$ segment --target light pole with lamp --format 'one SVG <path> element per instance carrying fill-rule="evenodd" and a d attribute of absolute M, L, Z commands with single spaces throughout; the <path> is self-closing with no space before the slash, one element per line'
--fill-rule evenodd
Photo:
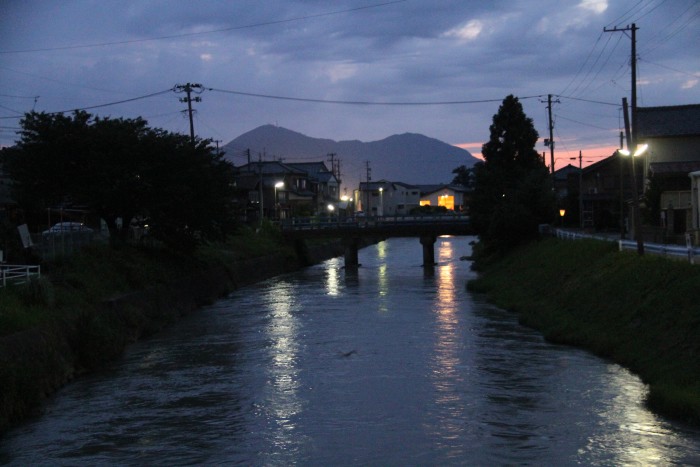
<path fill-rule="evenodd" d="M 647 150 L 648 146 L 646 143 L 641 145 L 638 145 L 633 153 L 625 149 L 618 149 L 618 153 L 624 156 L 632 156 L 632 172 L 633 194 L 633 214 L 634 234 L 637 244 L 637 251 L 639 255 L 644 255 L 644 245 L 641 233 L 641 217 L 639 207 L 639 201 L 637 187 L 636 168 L 634 158 L 642 155 Z"/>
<path fill-rule="evenodd" d="M 380 203 L 378 211 L 378 214 L 380 217 L 383 216 L 383 187 L 379 187 Z"/>
<path fill-rule="evenodd" d="M 279 219 L 279 204 L 277 191 L 285 186 L 283 181 L 280 181 L 274 184 L 274 199 L 275 217 Z"/>

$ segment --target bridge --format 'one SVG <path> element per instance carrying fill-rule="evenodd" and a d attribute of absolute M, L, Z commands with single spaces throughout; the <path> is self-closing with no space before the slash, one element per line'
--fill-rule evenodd
<path fill-rule="evenodd" d="M 284 219 L 279 223 L 283 234 L 286 238 L 295 239 L 322 238 L 340 238 L 345 248 L 345 266 L 358 266 L 358 251 L 361 238 L 418 237 L 423 247 L 423 266 L 431 266 L 435 264 L 434 255 L 434 244 L 438 236 L 445 235 L 474 235 L 468 216 L 456 214 L 445 214 L 442 215 L 392 216 L 350 217 L 345 219 L 335 218 L 318 219 L 306 218 Z"/>

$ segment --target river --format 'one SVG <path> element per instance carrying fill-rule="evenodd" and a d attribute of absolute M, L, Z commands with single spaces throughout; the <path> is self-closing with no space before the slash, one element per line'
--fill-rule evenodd
<path fill-rule="evenodd" d="M 392 239 L 360 250 L 358 270 L 344 270 L 342 257 L 236 291 L 228 297 L 194 313 L 158 335 L 132 345 L 121 360 L 62 389 L 47 402 L 44 413 L 13 430 L 0 441 L 0 464 L 14 465 L 492 465 L 700 465 L 700 430 L 660 419 L 644 407 L 645 386 L 627 370 L 578 349 L 546 343 L 537 332 L 519 325 L 515 316 L 466 291 L 465 282 L 474 275 L 463 256 L 470 254 L 470 237 L 439 237 L 435 246 L 436 267 L 430 273 L 421 268 L 422 250 L 418 239 Z"/>

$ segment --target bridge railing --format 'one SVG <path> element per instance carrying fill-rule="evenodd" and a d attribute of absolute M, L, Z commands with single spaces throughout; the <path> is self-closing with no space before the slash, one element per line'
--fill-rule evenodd
<path fill-rule="evenodd" d="M 344 218 L 338 217 L 327 217 L 321 218 L 309 217 L 285 219 L 280 221 L 280 228 L 283 230 L 309 230 L 332 229 L 345 229 L 375 227 L 410 226 L 436 224 L 436 223 L 443 224 L 447 223 L 452 224 L 469 224 L 469 216 L 458 214 L 447 214 L 445 215 L 408 215 L 386 216 L 349 216 Z"/>

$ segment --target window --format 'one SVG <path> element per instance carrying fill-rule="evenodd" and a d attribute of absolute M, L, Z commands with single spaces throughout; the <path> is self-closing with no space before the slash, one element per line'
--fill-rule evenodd
<path fill-rule="evenodd" d="M 444 194 L 438 197 L 438 206 L 443 206 L 450 210 L 454 210 L 454 196 Z"/>

